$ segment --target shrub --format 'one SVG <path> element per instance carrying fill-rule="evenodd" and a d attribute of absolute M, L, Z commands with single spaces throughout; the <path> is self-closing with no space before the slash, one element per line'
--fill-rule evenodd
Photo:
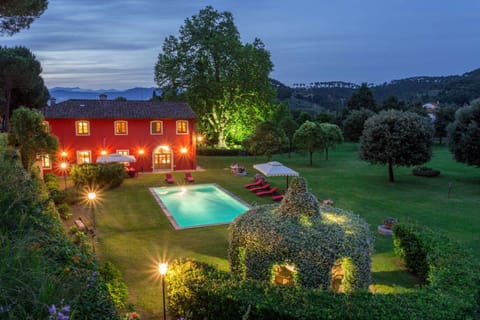
<path fill-rule="evenodd" d="M 59 204 L 65 202 L 65 197 L 66 197 L 65 193 L 61 189 L 59 185 L 58 179 L 56 175 L 52 173 L 49 173 L 44 176 L 44 182 L 46 186 L 49 193 L 50 197 L 54 202 L 55 204 Z"/>
<path fill-rule="evenodd" d="M 435 177 L 439 175 L 440 175 L 440 171 L 438 170 L 426 167 L 415 167 L 412 171 L 413 175 L 417 176 L 428 177 Z"/>
<path fill-rule="evenodd" d="M 102 264 L 100 268 L 100 272 L 106 284 L 106 286 L 112 300 L 117 308 L 125 308 L 127 303 L 128 295 L 127 287 L 123 280 L 121 273 L 112 263 L 107 261 Z"/>
<path fill-rule="evenodd" d="M 78 165 L 73 165 L 71 171 L 71 178 L 74 182 L 76 186 L 92 186 L 96 185 L 103 189 L 103 187 L 114 188 L 120 186 L 125 178 L 128 177 L 122 164 L 118 163 L 99 164 L 88 163 L 84 164 Z"/>
<path fill-rule="evenodd" d="M 200 147 L 198 148 L 197 149 L 197 155 L 204 156 L 231 156 L 246 155 L 246 151 L 239 149 L 214 148 Z"/>
<path fill-rule="evenodd" d="M 64 203 L 57 205 L 57 210 L 60 216 L 63 220 L 67 220 L 72 216 L 72 212 L 70 207 L 68 204 Z"/>

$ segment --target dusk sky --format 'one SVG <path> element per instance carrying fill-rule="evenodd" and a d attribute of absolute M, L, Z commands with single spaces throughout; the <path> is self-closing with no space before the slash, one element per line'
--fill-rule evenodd
<path fill-rule="evenodd" d="M 341 0 L 331 1 L 309 0 L 244 0 L 240 1 L 162 0 L 50 0 L 48 10 L 27 29 L 11 37 L 0 37 L 0 44 L 8 46 L 21 45 L 31 49 L 43 65 L 43 77 L 48 87 L 77 87 L 93 89 L 119 89 L 155 86 L 153 70 L 165 38 L 170 35 L 177 35 L 185 20 L 209 4 L 219 11 L 232 12 L 243 43 L 250 43 L 258 36 L 270 52 L 274 68 L 271 77 L 287 84 L 336 80 L 340 81 L 381 83 L 391 80 L 421 75 L 434 76 L 461 74 L 480 67 L 480 1 L 474 0 Z"/>

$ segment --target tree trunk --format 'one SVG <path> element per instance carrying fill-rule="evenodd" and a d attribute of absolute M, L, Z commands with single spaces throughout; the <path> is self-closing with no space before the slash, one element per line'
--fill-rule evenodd
<path fill-rule="evenodd" d="M 392 162 L 393 161 L 389 160 L 388 167 L 389 177 L 389 181 L 393 183 L 394 181 L 393 167 Z"/>
<path fill-rule="evenodd" d="M 218 131 L 218 140 L 217 147 L 220 148 L 226 148 L 226 142 L 223 128 Z"/>
<path fill-rule="evenodd" d="M 310 154 L 310 166 L 314 165 L 313 164 L 313 152 L 308 153 Z"/>
<path fill-rule="evenodd" d="M 328 160 L 328 148 L 329 147 L 325 148 L 325 160 Z"/>
<path fill-rule="evenodd" d="M 10 112 L 11 94 L 11 89 L 7 87 L 5 90 L 6 95 L 5 108 L 4 124 L 4 128 L 5 132 L 7 132 L 9 131 L 10 123 L 9 125 L 10 117 Z"/>

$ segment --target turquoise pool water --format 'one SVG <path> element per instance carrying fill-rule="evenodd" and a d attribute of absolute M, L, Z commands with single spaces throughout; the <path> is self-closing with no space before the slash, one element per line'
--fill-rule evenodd
<path fill-rule="evenodd" d="M 149 188 L 152 193 L 175 229 L 179 229 L 230 223 L 239 215 L 247 211 L 251 206 L 238 199 L 216 184 L 202 184 L 200 185 Z"/>

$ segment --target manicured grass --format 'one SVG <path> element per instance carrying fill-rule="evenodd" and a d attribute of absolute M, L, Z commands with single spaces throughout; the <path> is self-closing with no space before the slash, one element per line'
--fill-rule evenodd
<path fill-rule="evenodd" d="M 451 155 L 444 146 L 435 146 L 433 160 L 425 166 L 441 170 L 441 176 L 434 178 L 415 177 L 411 173 L 411 168 L 395 168 L 396 183 L 388 183 L 387 167 L 370 165 L 357 159 L 357 144 L 343 144 L 330 153 L 330 158 L 327 162 L 320 153 L 315 155 L 313 166 L 309 166 L 307 155 L 279 155 L 272 158 L 296 170 L 307 179 L 311 191 L 321 200 L 328 198 L 334 200 L 335 206 L 358 214 L 371 224 L 372 232 L 376 233 L 376 228 L 386 217 L 393 216 L 400 220 L 411 219 L 444 232 L 473 250 L 476 256 L 480 256 L 480 170 L 454 162 Z M 223 270 L 228 270 L 228 226 L 207 227 L 177 231 L 173 229 L 150 193 L 148 187 L 165 186 L 164 174 L 145 174 L 137 178 L 127 180 L 120 188 L 104 192 L 100 206 L 96 209 L 97 223 L 100 234 L 98 248 L 100 259 L 112 261 L 123 273 L 130 292 L 130 300 L 147 318 L 160 316 L 162 311 L 160 282 L 158 278 L 157 264 L 161 260 L 169 260 L 179 257 L 189 257 L 214 264 Z M 256 172 L 251 166 L 255 163 L 266 162 L 266 158 L 242 157 L 199 157 L 198 162 L 206 171 L 193 173 L 197 183 L 217 183 L 249 203 L 266 204 L 273 203 L 269 197 L 261 198 L 247 191 L 242 185 L 250 181 Z M 391 239 L 376 235 L 372 269 L 373 284 L 370 290 L 382 293 L 408 291 L 416 285 L 416 279 L 404 270 L 392 251 L 393 247 Z M 231 174 L 227 168 L 232 162 L 247 167 L 248 177 L 238 177 Z M 286 177 L 268 178 L 272 184 L 285 189 Z M 175 172 L 174 177 L 177 184 L 184 184 L 183 173 Z"/>

